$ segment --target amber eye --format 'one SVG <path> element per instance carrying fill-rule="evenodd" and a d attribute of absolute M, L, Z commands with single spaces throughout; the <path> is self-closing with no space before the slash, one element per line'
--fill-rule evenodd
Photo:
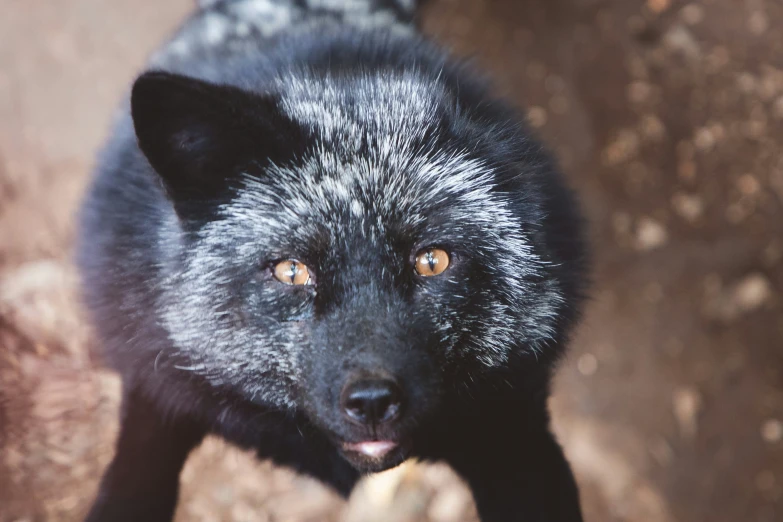
<path fill-rule="evenodd" d="M 415 262 L 415 269 L 418 274 L 426 277 L 438 275 L 442 273 L 448 268 L 450 261 L 449 256 L 444 250 L 433 248 L 420 251 L 417 255 Z"/>
<path fill-rule="evenodd" d="M 274 268 L 274 277 L 285 284 L 296 285 L 309 285 L 313 283 L 307 266 L 300 262 L 293 260 L 285 260 L 276 264 Z"/>

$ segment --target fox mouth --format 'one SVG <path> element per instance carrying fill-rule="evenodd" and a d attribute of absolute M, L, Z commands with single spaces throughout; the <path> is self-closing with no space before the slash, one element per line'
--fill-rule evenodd
<path fill-rule="evenodd" d="M 364 440 L 356 442 L 343 441 L 339 446 L 341 454 L 345 459 L 357 469 L 364 472 L 379 472 L 399 465 L 407 458 L 409 450 L 408 445 L 396 440 Z"/>

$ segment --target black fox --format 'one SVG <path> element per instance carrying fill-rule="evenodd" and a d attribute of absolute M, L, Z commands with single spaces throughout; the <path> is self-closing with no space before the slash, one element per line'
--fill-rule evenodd
<path fill-rule="evenodd" d="M 209 432 L 315 477 L 347 496 L 361 474 L 390 468 L 409 458 L 446 461 L 470 483 L 482 521 L 580 522 L 578 492 L 570 468 L 549 429 L 547 405 L 550 377 L 579 313 L 585 278 L 585 251 L 577 205 L 549 156 L 527 131 L 517 111 L 493 97 L 477 74 L 416 33 L 414 0 L 217 0 L 205 3 L 152 59 L 148 70 L 137 79 L 101 157 L 82 212 L 79 255 L 85 298 L 108 363 L 121 373 L 124 389 L 121 426 L 116 455 L 105 475 L 88 521 L 168 521 L 176 508 L 179 473 L 188 454 Z"/>

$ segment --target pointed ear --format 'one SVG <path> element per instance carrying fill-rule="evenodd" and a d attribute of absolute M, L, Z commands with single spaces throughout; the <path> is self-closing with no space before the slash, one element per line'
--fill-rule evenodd
<path fill-rule="evenodd" d="M 131 112 L 139 147 L 160 177 L 180 217 L 187 219 L 195 218 L 190 213 L 195 212 L 200 215 L 230 198 L 232 188 L 238 184 L 240 173 L 251 166 L 262 166 L 270 161 L 278 162 L 294 155 L 296 145 L 302 143 L 302 131 L 279 111 L 275 98 L 247 92 L 235 87 L 213 84 L 192 78 L 163 72 L 148 72 L 139 77 L 134 84 L 131 96 Z"/>

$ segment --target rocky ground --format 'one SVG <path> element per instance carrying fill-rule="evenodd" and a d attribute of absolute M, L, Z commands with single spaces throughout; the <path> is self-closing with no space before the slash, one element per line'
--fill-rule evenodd
<path fill-rule="evenodd" d="M 581 483 L 588 522 L 770 522 L 783 519 L 783 100 L 783 3 L 771 0 L 431 0 L 423 23 L 427 33 L 493 72 L 499 92 L 517 99 L 583 196 L 597 260 L 593 298 L 570 357 L 563 364 L 552 403 L 556 428 Z M 73 215 L 114 106 L 144 58 L 191 7 L 191 0 L 0 0 L 0 283 L 0 521 L 75 521 L 83 515 L 110 454 L 116 429 L 118 382 L 91 354 L 91 338 L 77 303 L 71 255 Z M 366 481 L 346 504 L 313 481 L 254 460 L 214 439 L 194 453 L 184 473 L 179 521 L 475 521 L 468 491 L 446 466 L 407 465 Z"/>

